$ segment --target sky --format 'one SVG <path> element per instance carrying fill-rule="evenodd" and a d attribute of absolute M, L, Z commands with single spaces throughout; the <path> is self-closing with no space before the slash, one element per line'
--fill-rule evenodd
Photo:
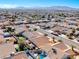
<path fill-rule="evenodd" d="M 66 6 L 75 8 L 79 8 L 79 0 L 0 0 L 0 8 L 9 8 L 22 7 L 45 7 L 58 6 Z"/>

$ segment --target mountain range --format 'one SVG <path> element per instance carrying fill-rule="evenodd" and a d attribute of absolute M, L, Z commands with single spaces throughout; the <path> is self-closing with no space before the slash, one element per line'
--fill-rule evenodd
<path fill-rule="evenodd" d="M 20 7 L 12 8 L 8 8 L 10 10 L 32 10 L 30 11 L 34 10 L 38 10 L 47 11 L 78 11 L 79 13 L 79 8 L 75 8 L 64 6 L 53 6 L 51 7 Z M 4 8 L 2 9 L 8 9 L 6 8 Z M 1 11 L 2 8 L 0 8 Z"/>
<path fill-rule="evenodd" d="M 24 7 L 17 7 L 13 9 L 29 9 L 42 10 L 77 10 L 78 12 L 79 9 L 78 8 L 74 8 L 65 6 L 54 6 L 50 7 L 28 7 L 30 8 Z"/>

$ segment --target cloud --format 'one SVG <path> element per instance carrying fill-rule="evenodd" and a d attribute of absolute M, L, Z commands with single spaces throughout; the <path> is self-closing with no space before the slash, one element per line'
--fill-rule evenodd
<path fill-rule="evenodd" d="M 0 4 L 0 8 L 16 8 L 18 5 L 6 4 Z"/>

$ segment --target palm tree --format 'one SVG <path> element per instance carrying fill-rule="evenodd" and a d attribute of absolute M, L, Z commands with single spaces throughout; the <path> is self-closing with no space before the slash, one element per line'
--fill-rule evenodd
<path fill-rule="evenodd" d="M 74 47 L 73 44 L 71 48 L 72 50 L 73 51 L 74 51 Z"/>
<path fill-rule="evenodd" d="M 75 52 L 74 49 L 75 47 L 76 49 L 76 47 L 72 45 L 71 48 L 73 52 Z"/>

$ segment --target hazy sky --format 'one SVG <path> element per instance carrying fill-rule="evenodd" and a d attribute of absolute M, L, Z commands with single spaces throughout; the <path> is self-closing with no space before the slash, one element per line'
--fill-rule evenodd
<path fill-rule="evenodd" d="M 27 7 L 43 7 L 56 6 L 67 6 L 77 8 L 79 8 L 79 0 L 0 0 L 0 7 L 2 8 L 6 8 L 4 7 L 9 8 L 20 7 L 24 7 L 22 6 Z"/>

